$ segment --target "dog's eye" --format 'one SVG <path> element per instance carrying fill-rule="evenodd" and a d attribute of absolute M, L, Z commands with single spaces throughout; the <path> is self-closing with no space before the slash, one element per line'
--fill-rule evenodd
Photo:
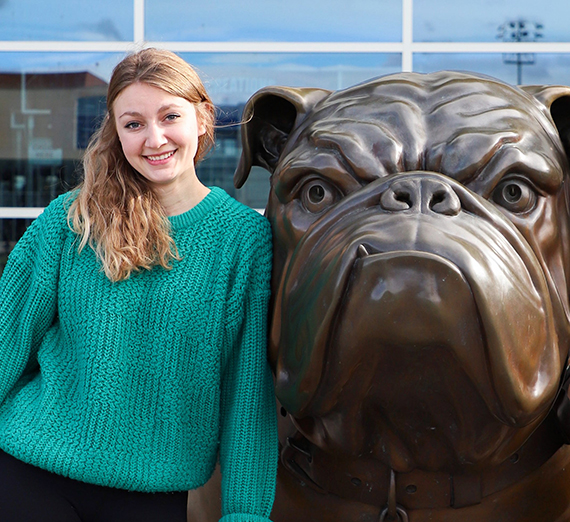
<path fill-rule="evenodd" d="M 526 183 L 520 180 L 510 179 L 502 182 L 497 186 L 493 192 L 492 197 L 493 201 L 511 212 L 518 213 L 522 213 L 531 210 L 535 206 L 537 199 L 536 192 Z"/>
<path fill-rule="evenodd" d="M 336 201 L 336 192 L 329 184 L 323 180 L 317 180 L 315 179 L 308 182 L 302 187 L 300 195 L 303 204 L 307 210 L 313 213 L 319 213 Z"/>

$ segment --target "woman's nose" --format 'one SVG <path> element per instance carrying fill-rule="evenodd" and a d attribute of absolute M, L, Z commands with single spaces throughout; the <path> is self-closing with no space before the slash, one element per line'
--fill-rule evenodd
<path fill-rule="evenodd" d="M 167 143 L 167 139 L 164 134 L 163 130 L 157 125 L 149 124 L 147 128 L 145 144 L 147 147 L 152 148 L 158 149 L 163 145 Z"/>

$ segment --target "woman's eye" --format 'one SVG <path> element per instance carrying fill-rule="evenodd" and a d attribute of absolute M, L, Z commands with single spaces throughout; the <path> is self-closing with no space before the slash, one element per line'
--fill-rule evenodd
<path fill-rule="evenodd" d="M 180 115 L 176 114 L 170 114 L 164 119 L 171 121 L 173 121 L 180 117 Z"/>
<path fill-rule="evenodd" d="M 130 122 L 125 125 L 125 128 L 130 129 L 136 129 L 140 127 L 140 124 L 137 122 Z"/>
<path fill-rule="evenodd" d="M 513 179 L 509 179 L 501 182 L 495 189 L 492 194 L 492 200 L 509 211 L 515 213 L 521 213 L 529 211 L 535 207 L 537 200 L 537 195 L 534 189 L 525 182 L 521 180 Z"/>
<path fill-rule="evenodd" d="M 337 201 L 338 192 L 328 182 L 319 179 L 315 179 L 306 183 L 301 189 L 300 194 L 300 198 L 305 208 L 312 213 L 319 213 Z"/>

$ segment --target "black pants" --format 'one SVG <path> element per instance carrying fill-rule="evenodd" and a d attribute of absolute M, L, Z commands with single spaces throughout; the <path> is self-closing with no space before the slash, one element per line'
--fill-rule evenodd
<path fill-rule="evenodd" d="M 186 522 L 187 492 L 167 493 L 140 493 L 88 484 L 57 475 L 24 463 L 5 453 L 0 451 L 0 521 L 5 522 Z"/>

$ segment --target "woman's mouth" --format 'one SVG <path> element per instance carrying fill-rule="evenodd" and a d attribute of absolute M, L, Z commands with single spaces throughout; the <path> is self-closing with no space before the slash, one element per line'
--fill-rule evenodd
<path fill-rule="evenodd" d="M 166 162 L 167 160 L 175 154 L 176 150 L 174 150 L 159 155 L 147 156 L 143 156 L 146 160 L 152 164 L 158 164 Z"/>

